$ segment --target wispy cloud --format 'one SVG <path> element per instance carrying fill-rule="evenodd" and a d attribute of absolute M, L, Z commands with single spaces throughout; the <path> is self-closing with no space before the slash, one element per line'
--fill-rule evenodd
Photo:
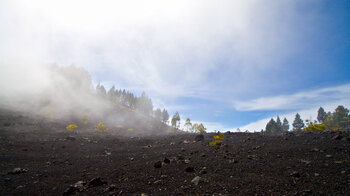
<path fill-rule="evenodd" d="M 350 84 L 345 84 L 347 85 L 343 85 L 332 87 L 322 88 L 320 89 L 300 92 L 293 94 L 287 95 L 283 95 L 268 97 L 263 97 L 251 100 L 245 101 L 239 101 L 234 103 L 234 108 L 238 110 L 245 111 L 268 110 L 298 110 L 312 107 L 319 106 L 328 102 L 339 102 L 345 99 L 349 99 L 350 95 Z"/>

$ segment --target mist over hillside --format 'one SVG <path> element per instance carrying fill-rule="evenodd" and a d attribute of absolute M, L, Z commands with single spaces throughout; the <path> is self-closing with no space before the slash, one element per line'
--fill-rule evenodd
<path fill-rule="evenodd" d="M 84 114 L 90 121 L 95 123 L 102 122 L 107 124 L 107 127 L 119 127 L 135 129 L 141 132 L 160 132 L 159 127 L 167 127 L 164 121 L 157 116 L 154 117 L 152 101 L 144 93 L 138 97 L 127 91 L 115 90 L 114 86 L 107 94 L 103 86 L 99 84 L 96 89 L 93 85 L 91 76 L 84 68 L 80 68 L 73 65 L 67 66 L 59 66 L 55 63 L 47 64 L 38 64 L 28 69 L 28 64 L 21 64 L 18 62 L 9 69 L 6 76 L 7 84 L 1 84 L 3 90 L 0 94 L 1 102 L 1 108 L 22 112 L 51 119 L 64 120 L 68 122 L 79 124 Z M 125 104 L 126 96 L 131 96 L 133 103 Z M 125 95 L 121 101 L 119 99 L 121 95 Z M 119 93 L 118 101 L 116 96 Z M 162 112 L 167 112 L 164 108 Z"/>

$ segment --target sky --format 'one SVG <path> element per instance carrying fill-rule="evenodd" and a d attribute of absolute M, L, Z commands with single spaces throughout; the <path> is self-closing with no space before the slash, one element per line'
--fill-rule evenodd
<path fill-rule="evenodd" d="M 74 65 L 84 68 L 91 74 L 94 84 L 101 83 L 108 89 L 114 84 L 117 88 L 126 89 L 139 95 L 144 91 L 151 97 L 155 107 L 167 109 L 171 115 L 178 111 L 183 122 L 188 117 L 194 122 L 202 122 L 209 131 L 235 131 L 238 127 L 242 130 L 259 131 L 264 128 L 269 119 L 278 115 L 282 118 L 286 117 L 291 124 L 296 113 L 300 112 L 302 119 L 316 119 L 318 107 L 322 106 L 327 111 L 333 111 L 338 104 L 350 108 L 350 1 L 312 0 L 287 0 L 283 1 L 267 0 L 244 0 L 240 1 L 220 0 L 178 0 L 174 1 L 160 0 L 99 1 L 77 0 L 43 1 L 5 0 L 0 2 L 0 69 L 4 76 L 14 59 L 29 62 L 55 62 L 60 66 Z M 38 74 L 38 67 L 33 63 L 28 63 L 25 74 Z M 6 77 L 0 77 L 0 82 L 6 85 Z"/>

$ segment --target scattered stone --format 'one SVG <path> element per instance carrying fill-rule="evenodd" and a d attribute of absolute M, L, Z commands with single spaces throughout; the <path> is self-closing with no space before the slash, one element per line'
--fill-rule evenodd
<path fill-rule="evenodd" d="M 290 176 L 298 178 L 300 177 L 300 173 L 296 171 L 293 171 L 290 175 Z"/>
<path fill-rule="evenodd" d="M 302 191 L 306 194 L 312 194 L 312 191 L 309 189 L 307 189 Z"/>
<path fill-rule="evenodd" d="M 19 168 L 15 168 L 10 172 L 8 173 L 11 174 L 19 174 L 28 172 L 28 170 L 27 169 Z"/>
<path fill-rule="evenodd" d="M 65 190 L 62 195 L 64 196 L 68 196 L 74 194 L 77 189 L 75 187 L 71 186 Z"/>
<path fill-rule="evenodd" d="M 11 180 L 11 178 L 4 178 L 5 183 L 6 182 L 10 182 Z"/>
<path fill-rule="evenodd" d="M 200 174 L 207 174 L 207 171 L 206 170 L 202 170 L 201 169 Z"/>
<path fill-rule="evenodd" d="M 338 164 L 342 164 L 344 162 L 342 161 L 334 161 L 334 163 Z"/>
<path fill-rule="evenodd" d="M 157 184 L 161 183 L 161 180 L 157 180 L 153 182 L 153 184 Z"/>
<path fill-rule="evenodd" d="M 327 155 L 324 157 L 328 158 L 332 158 L 334 156 L 330 155 Z"/>
<path fill-rule="evenodd" d="M 164 175 L 161 175 L 162 180 L 163 179 L 168 177 L 168 176 L 163 174 Z"/>
<path fill-rule="evenodd" d="M 333 137 L 331 138 L 334 140 L 338 140 L 342 139 L 342 136 L 338 134 Z"/>
<path fill-rule="evenodd" d="M 141 147 L 144 149 L 152 148 L 152 145 L 148 145 L 146 146 Z"/>
<path fill-rule="evenodd" d="M 201 171 L 198 173 L 203 174 L 207 174 L 206 167 L 202 167 Z"/>
<path fill-rule="evenodd" d="M 262 147 L 260 146 L 255 146 L 257 147 L 254 147 L 252 148 L 256 150 Z"/>
<path fill-rule="evenodd" d="M 24 188 L 24 186 L 22 185 L 20 185 L 16 187 L 16 190 Z"/>
<path fill-rule="evenodd" d="M 106 184 L 106 182 L 102 181 L 100 177 L 96 178 L 94 178 L 88 183 L 88 187 L 93 187 L 100 186 L 104 184 Z"/>
<path fill-rule="evenodd" d="M 189 159 L 185 159 L 184 162 L 186 164 L 190 163 L 190 160 Z"/>
<path fill-rule="evenodd" d="M 300 160 L 302 164 L 303 162 L 304 164 L 308 165 L 312 162 L 311 161 L 302 159 Z"/>
<path fill-rule="evenodd" d="M 195 137 L 195 141 L 203 141 L 204 139 L 204 135 L 202 134 L 197 135 Z"/>
<path fill-rule="evenodd" d="M 134 161 L 134 158 L 132 157 L 130 157 L 130 161 Z"/>
<path fill-rule="evenodd" d="M 317 177 L 321 174 L 318 173 L 314 173 L 314 176 Z"/>
<path fill-rule="evenodd" d="M 165 157 L 163 161 L 164 163 L 169 164 L 170 162 L 170 160 L 169 159 Z"/>
<path fill-rule="evenodd" d="M 201 177 L 197 176 L 190 181 L 196 185 L 198 185 L 201 179 Z"/>
<path fill-rule="evenodd" d="M 183 143 L 186 144 L 191 143 L 187 140 L 184 140 Z"/>
<path fill-rule="evenodd" d="M 253 160 L 257 160 L 257 155 L 248 155 L 247 158 Z"/>
<path fill-rule="evenodd" d="M 106 191 L 110 192 L 111 191 L 117 190 L 115 189 L 117 188 L 115 184 L 112 184 L 108 186 L 106 190 Z"/>
<path fill-rule="evenodd" d="M 10 126 L 12 126 L 10 125 L 12 124 L 7 122 L 2 125 L 7 127 Z"/>
<path fill-rule="evenodd" d="M 192 167 L 188 167 L 184 170 L 187 172 L 194 172 L 194 168 Z"/>
<path fill-rule="evenodd" d="M 340 172 L 342 173 L 340 174 L 345 174 L 347 172 L 344 170 Z"/>
<path fill-rule="evenodd" d="M 66 136 L 66 140 L 75 141 L 76 139 L 76 138 L 72 136 L 68 136 L 67 138 Z"/>
<path fill-rule="evenodd" d="M 238 161 L 234 159 L 232 159 L 228 161 L 230 162 L 228 163 L 234 163 L 232 164 L 237 163 L 238 163 Z"/>
<path fill-rule="evenodd" d="M 85 189 L 86 182 L 84 181 L 80 181 L 76 182 L 73 186 L 75 189 L 81 192 Z"/>
<path fill-rule="evenodd" d="M 184 160 L 184 157 L 182 155 L 178 155 L 177 158 L 179 160 Z"/>
<path fill-rule="evenodd" d="M 156 161 L 158 162 L 154 163 L 154 167 L 157 168 L 161 168 L 162 166 L 162 162 L 160 161 Z"/>

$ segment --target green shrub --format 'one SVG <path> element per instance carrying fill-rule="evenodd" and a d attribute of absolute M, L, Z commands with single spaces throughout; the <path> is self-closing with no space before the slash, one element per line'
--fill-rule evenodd
<path fill-rule="evenodd" d="M 305 128 L 302 130 L 307 131 L 321 131 L 325 130 L 325 125 L 323 124 L 310 124 Z"/>

